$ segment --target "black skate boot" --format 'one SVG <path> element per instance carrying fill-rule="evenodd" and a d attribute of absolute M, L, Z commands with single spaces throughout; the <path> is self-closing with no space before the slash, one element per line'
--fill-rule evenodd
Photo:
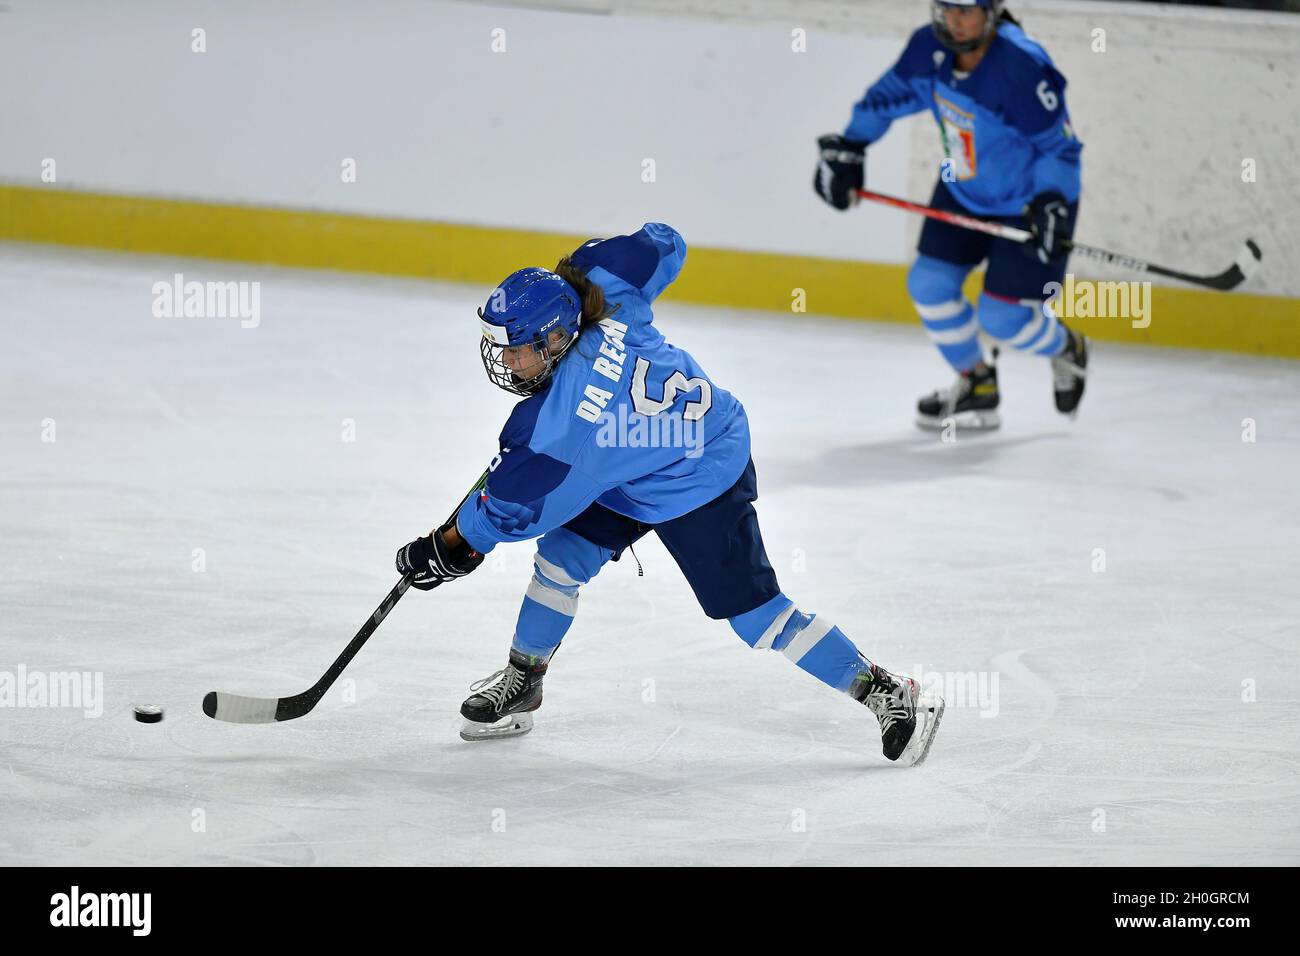
<path fill-rule="evenodd" d="M 1084 392 L 1086 380 L 1086 372 L 1090 349 L 1090 341 L 1083 335 L 1067 328 L 1067 345 L 1061 353 L 1051 359 L 1056 409 L 1063 414 L 1075 415 Z"/>
<path fill-rule="evenodd" d="M 461 713 L 466 721 L 460 732 L 461 738 L 469 741 L 521 735 L 532 729 L 533 723 L 531 712 L 540 708 L 542 701 L 543 679 L 547 669 L 547 661 L 524 654 L 512 648 L 505 668 L 471 685 L 472 695 L 462 704 Z"/>
<path fill-rule="evenodd" d="M 939 390 L 918 400 L 916 423 L 922 428 L 938 430 L 945 428 L 948 419 L 952 419 L 956 428 L 966 430 L 992 430 L 1000 426 L 1000 418 L 998 414 L 999 396 L 996 367 L 988 364 L 983 371 L 973 370 L 961 373 L 954 384 L 946 390 Z"/>
<path fill-rule="evenodd" d="M 882 751 L 885 757 L 906 766 L 920 765 L 927 757 L 944 710 L 944 700 L 938 695 L 923 696 L 916 680 L 904 675 L 894 675 L 876 664 L 870 664 L 870 670 L 862 675 L 851 692 L 852 696 L 873 712 L 879 721 L 882 735 Z"/>

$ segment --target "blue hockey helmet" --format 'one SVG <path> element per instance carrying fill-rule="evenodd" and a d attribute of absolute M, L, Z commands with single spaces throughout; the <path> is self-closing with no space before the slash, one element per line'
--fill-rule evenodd
<path fill-rule="evenodd" d="M 976 50 L 992 37 L 1002 14 L 1003 0 L 932 0 L 932 29 L 941 44 L 955 53 L 966 53 Z M 954 37 L 946 22 L 945 14 L 948 9 L 968 9 L 983 8 L 985 12 L 985 25 L 980 35 L 972 39 L 959 41 Z"/>
<path fill-rule="evenodd" d="M 575 288 L 558 274 L 542 268 L 527 268 L 511 273 L 489 297 L 486 306 L 478 310 L 481 326 L 481 355 L 489 379 L 501 388 L 518 395 L 530 395 L 539 390 L 553 372 L 556 364 L 576 339 L 581 325 L 581 297 Z"/>

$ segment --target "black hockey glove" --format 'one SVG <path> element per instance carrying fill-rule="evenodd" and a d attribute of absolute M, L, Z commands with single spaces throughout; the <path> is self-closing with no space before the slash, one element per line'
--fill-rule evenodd
<path fill-rule="evenodd" d="M 820 158 L 814 177 L 814 190 L 826 202 L 839 210 L 847 210 L 859 200 L 855 191 L 864 187 L 865 153 L 868 142 L 849 140 L 837 134 L 826 134 L 818 139 Z"/>
<path fill-rule="evenodd" d="M 448 548 L 444 536 L 447 525 L 430 535 L 419 538 L 398 551 L 396 557 L 396 568 L 402 575 L 413 574 L 412 586 L 421 590 L 430 590 L 442 584 L 471 573 L 483 562 L 484 556 L 462 540 L 456 548 Z"/>
<path fill-rule="evenodd" d="M 1029 222 L 1029 228 L 1034 238 L 1032 243 L 1027 243 L 1028 250 L 1044 264 L 1058 261 L 1065 257 L 1068 250 L 1065 244 L 1067 237 L 1067 228 L 1071 218 L 1071 211 L 1064 196 L 1056 191 L 1037 195 L 1025 208 L 1025 214 Z"/>

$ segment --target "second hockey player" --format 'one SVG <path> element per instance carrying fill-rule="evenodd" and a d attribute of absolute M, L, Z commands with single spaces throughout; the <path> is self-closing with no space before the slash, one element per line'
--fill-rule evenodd
<path fill-rule="evenodd" d="M 998 0 L 932 0 L 932 22 L 914 33 L 897 63 L 856 104 L 844 133 L 822 136 L 814 188 L 825 201 L 841 211 L 853 206 L 864 183 L 867 146 L 883 137 L 895 119 L 929 109 L 938 124 L 946 156 L 930 205 L 937 208 L 998 221 L 1031 231 L 1035 240 L 1028 246 L 927 218 L 921 233 L 918 255 L 906 282 L 925 331 L 958 374 L 955 384 L 919 400 L 916 421 L 924 428 L 939 428 L 950 419 L 958 428 L 989 429 L 1000 425 L 997 370 L 986 358 L 977 336 L 981 331 L 1002 344 L 1051 359 L 1056 409 L 1073 415 L 1082 399 L 1090 345 L 1087 339 L 1058 320 L 1046 300 L 1050 285 L 1062 282 L 1079 203 L 1081 145 L 1072 128 L 1065 100 L 1066 81 L 1042 47 L 1027 36 Z M 982 294 L 975 304 L 964 298 L 963 284 L 970 271 L 987 260 Z"/>

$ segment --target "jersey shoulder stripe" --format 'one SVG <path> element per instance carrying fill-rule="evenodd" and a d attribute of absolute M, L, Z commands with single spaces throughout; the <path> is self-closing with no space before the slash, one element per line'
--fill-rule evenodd
<path fill-rule="evenodd" d="M 604 289 L 608 296 L 616 297 L 631 292 L 651 303 L 675 279 L 685 263 L 687 247 L 677 230 L 663 223 L 646 223 L 640 230 L 630 235 L 590 240 L 572 254 L 573 263 Z"/>
<path fill-rule="evenodd" d="M 650 237 L 642 230 L 635 234 L 590 240 L 576 251 L 571 259 L 584 273 L 599 267 L 635 288 L 641 288 L 650 280 L 658 266 L 660 258 L 659 249 Z"/>
<path fill-rule="evenodd" d="M 908 80 L 931 77 L 935 74 L 942 59 L 948 55 L 946 49 L 941 45 L 930 26 L 926 25 L 914 31 L 895 66 L 892 71 L 901 79 Z"/>
<path fill-rule="evenodd" d="M 538 393 L 530 396 L 516 404 L 501 431 L 499 440 L 500 448 L 525 446 L 530 444 L 538 417 L 547 398 L 552 391 L 549 387 Z"/>
<path fill-rule="evenodd" d="M 554 391 L 549 388 L 517 403 L 500 434 L 500 455 L 489 474 L 486 491 L 490 497 L 504 501 L 523 504 L 537 501 L 562 483 L 571 469 L 570 465 L 548 454 L 537 452 L 531 447 L 539 416 L 547 399 Z"/>
<path fill-rule="evenodd" d="M 1055 72 L 1055 67 L 1050 56 L 1040 44 L 1031 38 L 1019 27 L 1013 24 L 1005 23 L 998 27 L 997 34 L 1003 41 L 1013 59 L 1027 59 L 1033 61 L 1033 65 L 1041 69 L 1045 68 Z"/>
<path fill-rule="evenodd" d="M 543 499 L 563 483 L 571 470 L 571 465 L 523 445 L 503 448 L 496 468 L 489 473 L 486 490 L 489 498 L 507 502 L 532 505 L 539 511 Z"/>

